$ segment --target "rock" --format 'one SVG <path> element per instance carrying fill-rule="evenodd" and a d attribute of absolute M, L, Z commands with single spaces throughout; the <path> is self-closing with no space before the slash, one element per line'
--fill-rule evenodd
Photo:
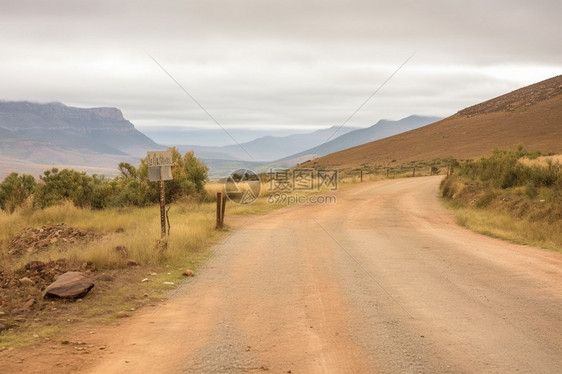
<path fill-rule="evenodd" d="M 28 277 L 24 277 L 18 280 L 22 286 L 31 286 L 35 285 L 35 282 L 29 278 Z"/>
<path fill-rule="evenodd" d="M 117 318 L 125 318 L 130 317 L 130 314 L 124 311 L 119 311 L 121 312 L 117 312 L 116 315 Z"/>
<path fill-rule="evenodd" d="M 25 269 L 31 271 L 40 270 L 44 268 L 46 264 L 44 262 L 38 261 L 31 261 L 25 265 Z"/>
<path fill-rule="evenodd" d="M 68 243 L 74 243 L 78 240 L 83 241 L 90 241 L 95 239 L 100 236 L 97 233 L 81 231 L 68 226 L 63 223 L 58 225 L 49 225 L 42 228 L 30 228 L 24 229 L 15 237 L 9 242 L 9 254 L 19 256 L 26 252 L 33 253 L 37 252 L 55 244 Z"/>
<path fill-rule="evenodd" d="M 182 275 L 187 276 L 189 277 L 194 275 L 193 271 L 189 269 L 186 269 L 182 274 Z"/>
<path fill-rule="evenodd" d="M 58 278 L 55 282 L 48 286 L 43 297 L 48 297 L 72 299 L 83 297 L 90 291 L 94 284 L 91 278 L 82 272 L 67 272 L 58 277 Z"/>
<path fill-rule="evenodd" d="M 127 260 L 127 266 L 131 267 L 135 266 L 139 266 L 140 264 L 136 261 L 132 259 L 128 259 L 130 260 Z"/>

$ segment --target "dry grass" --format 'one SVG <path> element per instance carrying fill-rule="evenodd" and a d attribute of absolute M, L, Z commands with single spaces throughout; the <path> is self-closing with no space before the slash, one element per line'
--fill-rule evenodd
<path fill-rule="evenodd" d="M 562 155 L 552 155 L 550 156 L 541 156 L 537 158 L 533 159 L 525 158 L 518 160 L 523 164 L 529 166 L 538 166 L 547 167 L 549 163 L 550 162 L 555 164 L 557 163 L 561 165 L 562 165 Z"/>
<path fill-rule="evenodd" d="M 515 219 L 512 215 L 496 211 L 486 210 L 482 210 L 471 208 L 456 208 L 455 212 L 459 223 L 469 229 L 483 234 L 517 243 L 530 245 L 557 251 L 562 253 L 562 221 L 549 223 L 532 221 L 527 219 Z"/>
<path fill-rule="evenodd" d="M 3 228 L 0 234 L 0 244 L 2 245 L 3 265 L 11 268 L 19 266 L 32 259 L 44 261 L 64 257 L 77 264 L 91 260 L 98 269 L 111 269 L 124 267 L 129 257 L 144 265 L 160 265 L 184 260 L 191 253 L 196 253 L 205 248 L 223 235 L 215 230 L 215 201 L 202 203 L 187 201 L 172 204 L 169 211 L 169 219 L 171 228 L 166 251 L 158 251 L 158 242 L 160 238 L 160 219 L 158 207 L 109 209 L 98 211 L 76 208 L 70 203 L 66 203 L 39 211 L 29 211 L 23 208 L 10 215 L 0 211 L 0 224 Z M 8 258 L 6 254 L 9 240 L 26 227 L 38 227 L 59 223 L 63 223 L 76 228 L 95 232 L 103 235 L 102 239 L 74 248 L 52 246 L 48 251 L 19 259 Z M 253 204 L 243 205 L 227 204 L 227 215 L 239 215 L 264 213 L 272 209 L 263 198 Z M 214 198 L 215 192 L 221 188 L 217 184 L 208 187 L 209 199 Z M 118 246 L 126 247 L 129 254 L 127 259 L 114 250 Z"/>
<path fill-rule="evenodd" d="M 472 230 L 496 237 L 562 252 L 562 205 L 560 201 L 562 190 L 560 164 L 556 163 L 561 157 L 553 156 L 530 159 L 529 153 L 520 148 L 516 151 L 494 151 L 492 156 L 461 164 L 455 174 L 444 179 L 441 185 L 441 194 L 446 200 L 448 206 L 454 208 L 460 223 Z"/>
<path fill-rule="evenodd" d="M 214 201 L 218 192 L 224 193 L 225 192 L 224 183 L 216 182 L 209 182 L 205 184 L 206 200 L 209 201 Z"/>
<path fill-rule="evenodd" d="M 218 183 L 207 186 L 208 195 L 206 203 L 189 200 L 172 204 L 169 213 L 171 229 L 165 250 L 158 244 L 160 237 L 159 207 L 110 209 L 99 211 L 76 208 L 70 202 L 39 211 L 24 207 L 10 215 L 0 211 L 0 271 L 15 272 L 31 260 L 47 261 L 65 258 L 69 267 L 79 268 L 83 263 L 90 261 L 95 267 L 95 286 L 81 302 L 52 301 L 42 300 L 40 289 L 35 296 L 37 303 L 27 322 L 18 323 L 18 327 L 0 333 L 0 348 L 25 346 L 50 337 L 71 324 L 86 321 L 92 324 L 114 321 L 116 312 L 125 311 L 133 312 L 144 305 L 157 303 L 184 281 L 183 270 L 188 269 L 195 271 L 211 256 L 213 246 L 228 236 L 228 225 L 230 218 L 237 215 L 260 214 L 276 208 L 263 197 L 251 205 L 239 205 L 228 202 L 226 210 L 226 230 L 215 230 L 215 195 L 223 186 Z M 23 229 L 63 223 L 81 230 L 94 231 L 102 237 L 97 240 L 76 246 L 51 246 L 46 251 L 19 257 L 8 255 L 9 241 Z M 135 259 L 141 266 L 127 267 L 127 259 Z M 126 257 L 114 249 L 119 246 L 127 248 Z M 0 305 L 0 312 L 8 312 L 4 317 L 11 321 L 10 308 L 4 310 Z M 114 278 L 108 282 L 98 279 L 104 274 Z M 14 300 L 14 307 L 22 304 L 26 299 Z M 173 282 L 172 286 L 163 282 Z"/>

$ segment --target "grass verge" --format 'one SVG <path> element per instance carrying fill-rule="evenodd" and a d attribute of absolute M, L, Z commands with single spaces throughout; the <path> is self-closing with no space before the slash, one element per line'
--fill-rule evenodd
<path fill-rule="evenodd" d="M 55 337 L 57 333 L 77 323 L 86 323 L 93 326 L 100 323 L 111 323 L 122 315 L 130 315 L 143 306 L 155 306 L 164 299 L 187 278 L 182 273 L 188 268 L 197 274 L 197 270 L 211 255 L 213 246 L 229 235 L 229 221 L 241 216 L 265 213 L 277 207 L 267 203 L 267 198 L 261 198 L 249 205 L 226 204 L 226 229 L 215 230 L 215 203 L 212 199 L 219 186 L 209 185 L 209 197 L 203 202 L 196 202 L 188 199 L 171 205 L 169 212 L 171 230 L 165 247 L 160 240 L 160 220 L 158 207 L 134 208 L 116 208 L 96 211 L 78 208 L 69 202 L 42 210 L 34 210 L 23 207 L 11 215 L 0 211 L 0 226 L 4 228 L 0 233 L 0 351 L 37 344 Z M 53 262 L 64 258 L 63 267 L 65 271 L 76 270 L 89 271 L 94 279 L 95 286 L 85 298 L 74 301 L 42 299 L 44 284 L 25 286 L 18 280 L 28 275 L 24 266 L 32 261 Z M 27 227 L 39 228 L 60 223 L 95 235 L 95 239 L 70 244 L 59 240 L 51 244 L 18 254 L 13 254 L 14 239 Z M 22 306 L 31 299 L 35 300 L 29 310 L 22 310 Z"/>
<path fill-rule="evenodd" d="M 557 251 L 562 253 L 562 168 L 553 158 L 537 158 L 539 152 L 530 153 L 520 147 L 515 150 L 495 150 L 492 155 L 475 161 L 461 163 L 455 173 L 444 179 L 441 185 L 441 193 L 448 207 L 455 210 L 459 223 L 470 229 L 480 233 L 522 244 L 526 244 Z"/>

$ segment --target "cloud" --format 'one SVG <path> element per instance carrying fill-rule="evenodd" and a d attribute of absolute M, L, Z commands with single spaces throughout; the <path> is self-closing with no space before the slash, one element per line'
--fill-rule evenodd
<path fill-rule="evenodd" d="M 144 52 L 149 52 L 226 128 L 293 127 L 317 128 L 341 124 L 411 53 L 416 55 L 351 122 L 351 126 L 368 126 L 382 118 L 397 119 L 413 114 L 449 115 L 465 107 L 525 85 L 559 74 L 562 69 L 562 46 L 559 42 L 561 5 L 560 1 L 473 1 L 464 3 L 445 1 L 279 1 L 220 0 L 190 1 L 98 1 L 94 2 L 56 1 L 43 2 L 7 0 L 0 5 L 0 43 L 4 51 L 0 64 L 0 100 L 58 101 L 79 106 L 115 106 L 121 108 L 129 120 L 142 127 L 185 126 L 200 128 L 216 126 Z"/>

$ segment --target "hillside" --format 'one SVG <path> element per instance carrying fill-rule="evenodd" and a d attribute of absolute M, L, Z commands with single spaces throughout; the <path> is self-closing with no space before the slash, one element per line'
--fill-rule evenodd
<path fill-rule="evenodd" d="M 488 153 L 495 147 L 506 148 L 522 144 L 530 150 L 539 150 L 545 153 L 562 153 L 562 75 L 531 85 L 465 109 L 448 118 L 424 127 L 388 138 L 369 143 L 325 156 L 304 165 L 311 166 L 324 166 L 345 168 L 362 166 L 366 164 L 377 165 L 384 165 L 394 160 L 398 163 L 404 163 L 412 161 L 429 161 L 440 158 L 453 157 L 459 159 L 470 159 L 479 157 Z"/>
<path fill-rule="evenodd" d="M 136 129 L 133 124 L 124 118 L 122 112 L 116 108 L 73 108 L 60 103 L 41 104 L 26 102 L 0 102 L 0 174 L 4 175 L 12 171 L 37 174 L 46 168 L 54 166 L 68 166 L 84 170 L 90 168 L 104 172 L 111 168 L 115 169 L 119 161 L 132 161 L 136 163 L 149 150 L 163 148 Z"/>
<path fill-rule="evenodd" d="M 388 137 L 415 129 L 440 120 L 442 118 L 436 117 L 412 115 L 397 121 L 389 120 L 380 120 L 375 124 L 367 128 L 355 129 L 346 133 L 340 130 L 334 139 L 285 158 L 275 161 L 272 165 L 279 167 L 289 167 L 301 162 L 332 153 L 350 148 L 370 142 Z"/>

